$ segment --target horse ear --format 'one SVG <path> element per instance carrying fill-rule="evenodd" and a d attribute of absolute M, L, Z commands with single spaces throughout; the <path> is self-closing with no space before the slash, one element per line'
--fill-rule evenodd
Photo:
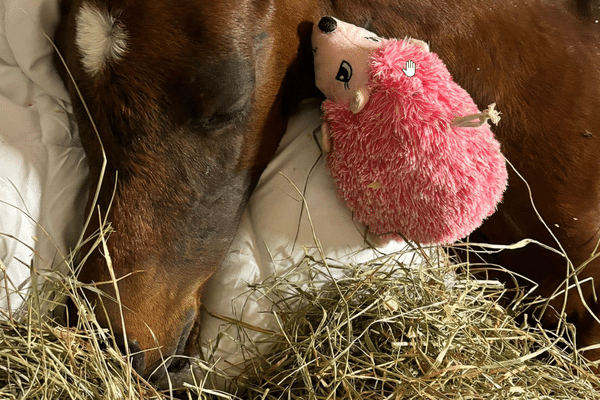
<path fill-rule="evenodd" d="M 366 87 L 356 90 L 350 102 L 349 107 L 353 113 L 357 113 L 361 111 L 365 106 L 369 99 L 370 95 L 368 89 Z"/>

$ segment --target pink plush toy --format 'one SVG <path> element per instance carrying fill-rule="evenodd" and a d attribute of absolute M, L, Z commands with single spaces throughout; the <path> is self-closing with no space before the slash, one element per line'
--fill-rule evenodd
<path fill-rule="evenodd" d="M 327 98 L 322 107 L 324 114 L 323 147 L 328 153 L 328 166 L 341 195 L 358 220 L 363 223 L 376 235 L 402 234 L 409 239 L 425 244 L 447 244 L 467 236 L 495 211 L 507 184 L 506 163 L 487 121 L 498 122 L 499 118 L 493 104 L 481 114 L 469 94 L 455 83 L 442 61 L 429 48 L 427 44 L 418 40 L 385 40 L 366 30 L 330 17 L 323 17 L 313 28 L 312 41 L 317 86 Z"/>

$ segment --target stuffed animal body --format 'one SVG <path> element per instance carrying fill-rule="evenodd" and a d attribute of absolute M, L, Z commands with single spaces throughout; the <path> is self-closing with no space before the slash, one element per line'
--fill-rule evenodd
<path fill-rule="evenodd" d="M 385 40 L 366 30 L 325 16 L 313 29 L 313 46 L 317 87 L 328 97 L 321 106 L 324 114 L 323 137 L 324 148 L 329 148 L 327 164 L 341 197 L 345 200 L 357 219 L 377 235 L 400 234 L 407 238 L 425 244 L 440 244 L 451 243 L 468 235 L 493 213 L 507 185 L 507 174 L 505 160 L 486 119 L 494 116 L 493 105 L 486 113 L 481 113 L 468 93 L 454 82 L 449 72 L 437 55 L 429 51 L 428 45 L 418 40 Z"/>

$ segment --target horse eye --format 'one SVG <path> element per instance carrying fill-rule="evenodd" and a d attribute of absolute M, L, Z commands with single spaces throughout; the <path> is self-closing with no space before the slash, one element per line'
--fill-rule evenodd
<path fill-rule="evenodd" d="M 348 82 L 351 80 L 352 76 L 352 68 L 350 64 L 346 61 L 342 61 L 336 76 L 335 79 L 341 82 L 343 82 L 346 89 L 350 89 L 349 88 Z"/>
<path fill-rule="evenodd" d="M 370 40 L 374 42 L 381 42 L 381 38 L 377 37 L 365 37 L 365 39 Z"/>
<path fill-rule="evenodd" d="M 209 118 L 203 121 L 202 126 L 207 129 L 212 130 L 217 130 L 225 127 L 235 121 L 237 117 L 232 114 L 224 114 L 220 115 L 216 115 Z"/>

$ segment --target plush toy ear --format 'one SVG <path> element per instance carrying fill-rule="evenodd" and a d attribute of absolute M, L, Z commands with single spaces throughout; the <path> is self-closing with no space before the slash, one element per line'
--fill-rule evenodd
<path fill-rule="evenodd" d="M 356 91 L 350 101 L 349 108 L 353 113 L 357 113 L 361 111 L 365 106 L 369 100 L 370 94 L 367 88 L 361 88 Z"/>
<path fill-rule="evenodd" d="M 429 52 L 430 50 L 429 45 L 425 42 L 417 39 L 411 38 L 407 40 L 409 43 L 422 47 L 425 51 Z"/>

